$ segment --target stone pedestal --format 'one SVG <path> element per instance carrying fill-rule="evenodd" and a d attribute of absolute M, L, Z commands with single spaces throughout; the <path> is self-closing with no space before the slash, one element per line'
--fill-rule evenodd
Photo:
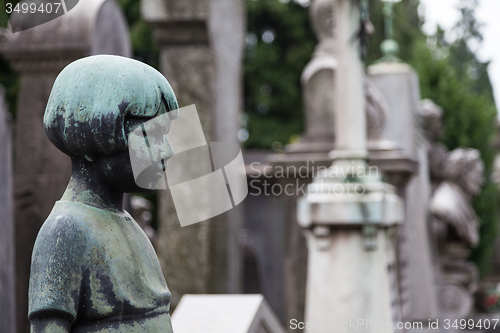
<path fill-rule="evenodd" d="M 384 136 L 400 145 L 403 153 L 415 162 L 415 167 L 418 171 L 405 187 L 398 186 L 398 192 L 405 200 L 406 217 L 399 233 L 398 260 L 403 316 L 403 320 L 412 321 L 426 320 L 437 318 L 437 311 L 436 290 L 434 280 L 435 273 L 432 260 L 430 234 L 428 223 L 428 201 L 431 194 L 430 189 L 430 181 L 426 147 L 421 127 L 418 120 L 418 112 L 420 97 L 418 78 L 414 70 L 406 64 L 395 62 L 384 62 L 369 67 L 368 71 L 371 82 L 377 87 L 388 103 L 390 112 L 383 130 Z"/>
<path fill-rule="evenodd" d="M 10 63 L 13 69 L 20 73 L 20 81 L 15 128 L 14 148 L 15 154 L 15 194 L 15 236 L 17 319 L 17 330 L 21 333 L 29 332 L 29 323 L 27 319 L 27 301 L 31 255 L 35 239 L 40 227 L 50 212 L 55 202 L 59 200 L 68 182 L 71 171 L 71 160 L 51 144 L 44 131 L 42 119 L 51 89 L 57 75 L 66 65 L 79 58 L 96 54 L 110 54 L 130 56 L 131 52 L 128 30 L 125 19 L 118 6 L 114 0 L 81 0 L 76 7 L 66 14 L 40 26 L 14 34 L 9 41 L 0 45 L 0 51 Z M 20 21 L 30 17 L 25 15 L 13 13 L 10 21 Z"/>
<path fill-rule="evenodd" d="M 0 219 L 0 321 L 0 333 L 7 333 L 16 332 L 16 310 L 15 287 L 16 286 L 14 252 L 15 247 L 13 205 L 13 194 L 12 181 L 13 177 L 12 168 L 12 144 L 10 123 L 4 97 L 4 88 L 0 84 L 0 211 L 2 215 Z"/>
<path fill-rule="evenodd" d="M 240 103 L 242 94 L 241 59 L 244 42 L 244 25 L 243 4 L 236 0 L 202 1 L 197 0 L 177 1 L 142 0 L 141 5 L 143 18 L 152 26 L 155 38 L 160 48 L 160 70 L 170 82 L 177 96 L 180 106 L 196 105 L 207 141 L 230 141 L 237 142 L 237 133 L 239 126 Z M 241 222 L 242 207 L 237 207 L 223 214 L 203 222 L 181 228 L 169 192 L 165 191 L 160 193 L 160 221 L 157 248 L 159 259 L 172 294 L 172 304 L 174 308 L 184 293 L 237 293 L 241 290 L 240 259 L 240 251 L 238 243 L 238 233 Z M 197 168 L 197 162 L 193 161 L 191 167 Z"/>
<path fill-rule="evenodd" d="M 396 227 L 403 219 L 403 208 L 401 199 L 396 195 L 393 186 L 382 183 L 375 177 L 356 180 L 356 176 L 352 173 L 346 178 L 333 179 L 330 175 L 336 172 L 349 172 L 345 170 L 339 171 L 332 167 L 321 174 L 309 185 L 308 194 L 299 200 L 298 213 L 299 224 L 306 229 L 309 249 L 305 320 L 312 325 L 310 331 L 316 333 L 331 332 L 334 327 L 337 332 L 349 332 L 354 329 L 372 332 L 394 332 L 392 324 L 401 320 L 399 304 L 399 292 L 396 268 Z"/>
<path fill-rule="evenodd" d="M 335 230 L 332 234 L 319 237 L 312 232 L 308 236 L 309 257 L 308 270 L 306 321 L 315 328 L 305 331 L 318 333 L 335 332 L 393 332 L 392 328 L 394 316 L 391 296 L 395 294 L 389 283 L 394 277 L 395 257 L 395 234 L 392 228 L 379 230 L 376 236 L 377 246 L 375 250 L 367 252 L 364 248 L 365 239 L 359 229 L 347 228 L 343 230 Z M 329 248 L 325 248 L 324 242 L 332 243 Z"/>

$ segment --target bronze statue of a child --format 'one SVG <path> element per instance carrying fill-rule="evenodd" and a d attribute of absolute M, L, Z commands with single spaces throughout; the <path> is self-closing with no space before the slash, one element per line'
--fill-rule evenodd
<path fill-rule="evenodd" d="M 138 126 L 159 115 L 166 114 L 169 123 L 178 116 L 178 104 L 173 91 L 166 79 L 156 69 L 134 60 L 116 56 L 101 55 L 84 58 L 70 64 L 59 74 L 53 86 L 44 117 L 46 133 L 53 144 L 72 159 L 72 175 L 66 190 L 41 228 L 33 252 L 29 292 L 29 316 L 32 332 L 172 332 L 169 310 L 171 296 L 154 250 L 147 236 L 122 206 L 124 192 L 147 192 L 135 184 L 127 145 L 128 134 Z M 164 160 L 174 153 L 170 150 Z"/>

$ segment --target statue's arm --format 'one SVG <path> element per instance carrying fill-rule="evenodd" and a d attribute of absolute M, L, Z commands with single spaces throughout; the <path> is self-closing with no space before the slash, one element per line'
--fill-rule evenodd
<path fill-rule="evenodd" d="M 57 219 L 49 217 L 40 230 L 34 245 L 31 267 L 29 287 L 29 306 L 28 317 L 31 323 L 31 333 L 49 333 L 70 332 L 72 323 L 77 319 L 82 277 L 82 257 L 85 253 L 84 238 L 71 217 L 65 218 L 65 211 L 57 212 L 61 217 Z"/>
<path fill-rule="evenodd" d="M 71 326 L 71 321 L 67 319 L 57 318 L 35 318 L 31 320 L 31 333 L 66 333 L 70 332 Z"/>

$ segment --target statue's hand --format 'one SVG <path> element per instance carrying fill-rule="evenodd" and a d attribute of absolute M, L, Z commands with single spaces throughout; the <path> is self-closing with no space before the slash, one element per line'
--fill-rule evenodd
<path fill-rule="evenodd" d="M 66 333 L 70 332 L 71 326 L 71 321 L 67 319 L 57 318 L 37 318 L 31 320 L 31 333 Z"/>

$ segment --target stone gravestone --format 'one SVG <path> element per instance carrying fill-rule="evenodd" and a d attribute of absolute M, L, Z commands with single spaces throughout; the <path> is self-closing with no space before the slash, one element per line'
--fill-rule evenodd
<path fill-rule="evenodd" d="M 13 203 L 12 174 L 12 145 L 10 125 L 7 109 L 4 98 L 4 93 L 5 89 L 0 84 L 0 211 L 1 215 L 0 222 L 0 324 L 0 333 L 10 333 L 16 331 L 15 310 L 15 288 L 14 235 Z"/>
<path fill-rule="evenodd" d="M 177 94 L 180 107 L 196 105 L 207 141 L 230 141 L 237 142 L 237 133 L 239 126 L 240 103 L 242 94 L 241 59 L 244 42 L 244 26 L 243 3 L 238 0 L 202 1 L 197 0 L 141 0 L 142 17 L 152 26 L 156 42 L 160 48 L 160 70 L 169 80 Z M 200 223 L 181 228 L 171 196 L 168 191 L 162 191 L 160 195 L 158 242 L 156 248 L 172 294 L 172 303 L 174 307 L 184 293 L 240 293 L 240 251 L 238 243 L 238 233 L 241 222 L 241 207 L 237 207 L 225 213 Z M 185 167 L 198 168 L 198 162 L 194 161 Z"/>
<path fill-rule="evenodd" d="M 172 317 L 172 322 L 175 333 L 197 333 L 201 332 L 210 333 L 284 333 L 285 330 L 267 303 L 262 295 L 184 295 L 176 309 Z"/>
<path fill-rule="evenodd" d="M 71 170 L 70 159 L 55 148 L 46 137 L 42 121 L 43 116 L 51 88 L 58 73 L 68 64 L 76 59 L 95 54 L 112 54 L 126 56 L 131 56 L 131 48 L 125 18 L 114 0 L 88 0 L 79 2 L 70 12 L 42 25 L 15 34 L 6 42 L 0 45 L 0 51 L 10 63 L 12 68 L 20 74 L 14 151 L 16 156 L 14 173 L 15 235 L 17 322 L 18 333 L 30 331 L 27 319 L 27 301 L 31 254 L 36 236 L 41 225 L 50 212 L 55 201 L 60 198 L 69 179 Z M 13 13 L 10 21 L 17 21 L 18 26 L 23 26 L 23 20 L 30 20 L 29 16 Z"/>
<path fill-rule="evenodd" d="M 332 94 L 336 72 L 338 65 L 335 53 L 334 28 L 334 0 L 317 0 L 312 2 L 309 12 L 312 27 L 318 41 L 311 59 L 305 67 L 301 75 L 301 88 L 304 99 L 305 131 L 297 142 L 286 146 L 284 154 L 275 154 L 269 157 L 269 164 L 275 169 L 267 174 L 279 175 L 281 170 L 287 170 L 275 179 L 262 178 L 254 184 L 263 184 L 272 182 L 271 187 L 286 189 L 287 193 L 277 196 L 271 193 L 271 196 L 249 197 L 245 203 L 250 206 L 246 218 L 253 224 L 252 231 L 258 233 L 259 241 L 269 239 L 259 246 L 269 248 L 261 253 L 259 260 L 262 264 L 262 292 L 282 321 L 288 323 L 292 318 L 303 322 L 305 303 L 305 290 L 307 270 L 307 249 L 306 240 L 296 220 L 297 199 L 311 180 L 316 169 L 329 167 L 331 163 L 328 153 L 334 148 L 334 94 Z M 264 219 L 260 210 L 269 214 Z M 273 255 L 265 253 L 272 248 Z M 259 209 L 254 208 L 255 204 L 260 205 Z M 256 179 L 249 174 L 251 181 Z M 265 265 L 273 269 L 264 269 Z"/>

